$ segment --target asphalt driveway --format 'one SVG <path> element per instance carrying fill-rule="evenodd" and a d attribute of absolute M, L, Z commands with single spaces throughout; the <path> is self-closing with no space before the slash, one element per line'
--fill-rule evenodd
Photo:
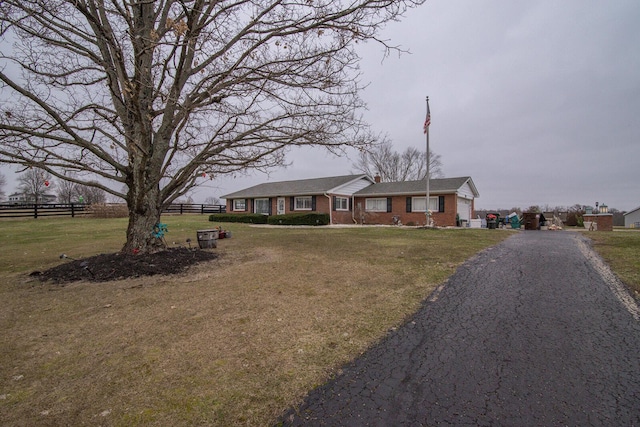
<path fill-rule="evenodd" d="M 588 241 L 577 232 L 523 231 L 468 261 L 423 306 L 415 316 L 350 365 L 334 380 L 310 393 L 303 405 L 290 411 L 284 418 L 284 425 L 350 426 L 640 426 L 640 309 L 600 258 L 590 249 Z"/>

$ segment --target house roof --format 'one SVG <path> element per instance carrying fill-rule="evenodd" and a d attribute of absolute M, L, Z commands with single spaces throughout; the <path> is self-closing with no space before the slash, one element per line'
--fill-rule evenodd
<path fill-rule="evenodd" d="M 264 183 L 222 196 L 225 199 L 254 198 L 281 196 L 300 196 L 315 195 L 327 193 L 334 193 L 335 190 L 350 183 L 363 179 L 373 182 L 368 176 L 364 174 L 358 175 L 349 175 L 299 180 Z"/>
<path fill-rule="evenodd" d="M 424 180 L 412 181 L 390 182 L 377 183 L 367 187 L 354 194 L 357 196 L 380 196 L 407 195 L 424 194 L 426 191 L 426 181 Z M 463 186 L 468 183 L 475 197 L 480 196 L 471 178 L 469 177 L 456 177 L 454 178 L 430 179 L 430 194 L 444 194 L 455 193 Z"/>
<path fill-rule="evenodd" d="M 624 213 L 624 216 L 631 214 L 639 210 L 640 210 L 640 206 L 636 207 L 638 208 L 633 209 L 628 212 Z"/>

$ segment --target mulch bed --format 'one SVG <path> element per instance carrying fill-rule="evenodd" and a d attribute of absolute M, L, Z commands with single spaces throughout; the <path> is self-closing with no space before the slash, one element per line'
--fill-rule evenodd
<path fill-rule="evenodd" d="M 102 254 L 84 259 L 72 260 L 68 258 L 63 264 L 42 272 L 37 271 L 30 274 L 36 276 L 42 281 L 50 281 L 57 284 L 63 284 L 82 280 L 94 282 L 100 282 L 133 278 L 145 276 L 175 274 L 185 271 L 188 267 L 201 262 L 216 259 L 218 254 L 204 250 L 181 248 L 170 248 L 156 253 L 135 255 L 120 253 Z"/>

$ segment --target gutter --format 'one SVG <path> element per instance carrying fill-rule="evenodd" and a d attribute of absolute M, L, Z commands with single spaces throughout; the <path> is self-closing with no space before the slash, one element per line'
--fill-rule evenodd
<path fill-rule="evenodd" d="M 352 219 L 353 223 L 357 225 L 358 223 L 355 217 L 355 212 L 356 208 L 355 203 L 355 195 L 352 195 L 351 198 L 351 202 L 352 210 L 351 208 L 352 214 Z"/>

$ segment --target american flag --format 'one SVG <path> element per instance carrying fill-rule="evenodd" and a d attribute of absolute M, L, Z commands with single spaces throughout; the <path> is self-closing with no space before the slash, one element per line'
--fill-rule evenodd
<path fill-rule="evenodd" d="M 423 126 L 423 130 L 424 134 L 427 134 L 431 121 L 430 111 L 428 101 L 427 102 L 427 113 L 425 121 Z"/>

